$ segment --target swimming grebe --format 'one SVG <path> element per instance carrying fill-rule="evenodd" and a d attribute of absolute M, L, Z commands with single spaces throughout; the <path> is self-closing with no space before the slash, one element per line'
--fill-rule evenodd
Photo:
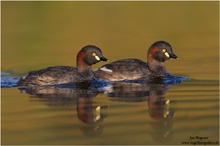
<path fill-rule="evenodd" d="M 95 73 L 96 78 L 100 78 L 109 81 L 114 81 L 131 80 L 148 79 L 156 77 L 161 77 L 165 75 L 166 71 L 166 69 L 164 63 L 167 60 L 171 58 L 177 59 L 178 57 L 173 53 L 172 48 L 170 44 L 164 41 L 158 41 L 153 44 L 152 44 L 147 53 L 147 62 L 138 59 L 134 59 L 132 58 L 119 60 L 109 64 L 107 64 L 98 69 Z"/>
<path fill-rule="evenodd" d="M 63 66 L 55 66 L 46 68 L 36 71 L 32 71 L 26 76 L 21 78 L 18 83 L 19 86 L 28 86 L 45 85 L 49 85 L 60 84 L 78 82 L 83 82 L 91 80 L 93 78 L 94 74 L 91 68 L 92 65 L 97 63 L 101 61 L 107 61 L 107 57 L 106 59 L 102 54 L 102 50 L 97 47 L 92 45 L 89 45 L 82 48 L 77 55 L 76 63 L 77 61 L 77 67 Z"/>

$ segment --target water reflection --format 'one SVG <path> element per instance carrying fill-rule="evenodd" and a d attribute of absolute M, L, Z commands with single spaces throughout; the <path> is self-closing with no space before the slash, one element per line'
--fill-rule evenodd
<path fill-rule="evenodd" d="M 112 84 L 107 86 L 103 89 L 104 93 L 108 95 L 107 96 L 111 97 L 111 100 L 129 102 L 135 102 L 148 101 L 149 114 L 152 118 L 157 119 L 161 119 L 172 118 L 174 114 L 174 110 L 170 109 L 170 105 L 172 101 L 168 100 L 165 99 L 166 90 L 168 90 L 168 84 L 163 84 L 155 83 L 157 84 L 149 83 L 138 83 L 120 82 L 116 82 Z"/>
<path fill-rule="evenodd" d="M 81 86 L 81 88 L 74 85 L 62 86 L 43 86 L 28 88 L 19 88 L 21 91 L 37 97 L 46 99 L 50 101 L 45 103 L 49 106 L 72 106 L 74 102 L 76 105 L 77 118 L 82 122 L 86 124 L 80 128 L 84 135 L 89 136 L 94 136 L 102 134 L 104 128 L 102 124 L 107 116 L 108 118 L 108 105 L 102 105 L 93 102 L 94 97 L 101 93 L 103 93 L 110 97 L 110 100 L 118 102 L 139 102 L 148 101 L 148 114 L 151 118 L 157 121 L 150 123 L 153 130 L 150 135 L 156 140 L 166 140 L 170 138 L 172 134 L 171 130 L 172 126 L 172 120 L 170 120 L 174 115 L 174 111 L 170 107 L 171 101 L 165 99 L 166 90 L 168 90 L 168 84 L 150 83 L 146 83 L 116 82 L 106 86 L 100 90 L 90 87 Z"/>
<path fill-rule="evenodd" d="M 100 90 L 91 87 L 85 88 L 86 87 L 81 88 L 73 86 L 43 86 L 27 88 L 19 88 L 23 93 L 27 93 L 36 97 L 40 98 L 44 98 L 50 101 L 45 103 L 50 107 L 57 106 L 73 106 L 74 102 L 76 105 L 77 118 L 88 126 L 83 126 L 79 127 L 83 134 L 87 136 L 94 136 L 102 134 L 103 130 L 103 125 L 104 119 L 108 117 L 109 105 L 101 105 L 93 102 L 94 97 L 101 93 L 103 93 L 108 96 L 110 100 L 114 101 L 127 102 L 139 102 L 148 101 L 148 114 L 152 119 L 157 120 L 150 124 L 154 131 L 150 133 L 154 140 L 164 139 L 170 139 L 172 134 L 171 130 L 172 126 L 172 120 L 169 120 L 174 116 L 174 112 L 170 106 L 173 101 L 165 99 L 165 95 L 168 88 L 168 84 L 150 83 L 142 83 L 120 82 L 116 82 L 106 86 Z"/>
<path fill-rule="evenodd" d="M 85 126 L 80 128 L 83 133 L 87 136 L 91 136 L 100 135 L 103 131 L 103 127 L 101 124 L 108 115 L 108 105 L 100 106 L 102 105 L 94 106 L 93 103 L 93 98 L 81 97 L 80 96 L 77 100 L 77 115 L 79 120 L 86 124 L 90 125 L 89 127 L 85 127 Z"/>
<path fill-rule="evenodd" d="M 117 82 L 115 83 L 110 85 L 104 88 L 106 93 L 109 97 L 113 97 L 111 99 L 116 101 L 131 102 L 139 102 L 147 100 L 148 102 L 148 113 L 151 118 L 155 121 L 150 123 L 150 125 L 153 130 L 150 134 L 152 138 L 156 141 L 167 142 L 171 140 L 173 136 L 172 127 L 172 118 L 174 115 L 174 111 L 171 107 L 170 104 L 174 103 L 173 102 L 173 101 L 165 99 L 166 90 L 168 90 L 168 84 L 160 84 L 140 83 L 133 83 Z"/>
<path fill-rule="evenodd" d="M 80 127 L 80 129 L 84 135 L 93 136 L 101 134 L 103 130 L 103 126 L 101 124 L 108 115 L 108 105 L 93 105 L 93 98 L 101 92 L 99 91 L 94 88 L 88 88 L 86 89 L 83 85 L 83 88 L 62 88 L 59 86 L 39 86 L 37 87 L 18 88 L 24 93 L 27 93 L 36 97 L 41 98 L 48 99 L 50 101 L 45 103 L 50 107 L 59 106 L 73 106 L 73 102 L 76 103 L 77 114 L 78 120 L 90 126 L 86 126 Z M 70 87 L 69 84 L 68 87 Z"/>
<path fill-rule="evenodd" d="M 107 106 L 102 106 L 98 105 L 94 107 L 93 104 L 93 98 L 99 94 L 102 93 L 106 94 L 111 100 L 116 101 L 133 102 L 137 102 L 148 101 L 149 114 L 151 118 L 158 119 L 164 119 L 173 117 L 174 113 L 170 107 L 171 101 L 165 99 L 166 90 L 168 90 L 168 84 L 163 84 L 141 83 L 119 82 L 115 82 L 99 90 L 95 88 L 68 88 L 57 86 L 41 86 L 35 87 L 19 88 L 23 93 L 27 93 L 31 95 L 35 95 L 37 97 L 50 99 L 52 101 L 64 101 L 75 100 L 77 104 L 77 110 L 78 116 L 81 121 L 90 125 L 101 122 L 103 119 L 103 115 L 100 115 L 101 109 L 109 108 Z M 65 103 L 68 104 L 68 102 Z"/>
<path fill-rule="evenodd" d="M 158 120 L 154 122 L 151 122 L 150 125 L 151 126 L 153 130 L 150 133 L 150 135 L 154 141 L 160 142 L 162 144 L 169 142 L 172 140 L 174 133 L 173 129 L 172 131 L 173 121 L 169 119 L 165 119 L 163 120 Z"/>

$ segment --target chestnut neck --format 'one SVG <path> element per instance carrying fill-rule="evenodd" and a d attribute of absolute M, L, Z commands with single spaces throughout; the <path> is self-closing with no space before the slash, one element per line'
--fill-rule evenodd
<path fill-rule="evenodd" d="M 165 63 L 158 60 L 156 60 L 153 56 L 158 50 L 159 52 L 159 48 L 154 47 L 156 48 L 151 48 L 148 50 L 147 59 L 148 67 L 150 71 L 151 71 L 153 75 L 158 76 L 164 76 L 165 72 L 166 74 L 166 69 L 164 64 Z"/>
<path fill-rule="evenodd" d="M 80 73 L 84 72 L 88 73 L 92 72 L 91 66 L 87 64 L 86 63 L 83 59 L 85 56 L 88 56 L 88 53 L 86 52 L 79 52 L 77 56 L 77 61 L 76 59 L 77 64 L 77 68 Z"/>

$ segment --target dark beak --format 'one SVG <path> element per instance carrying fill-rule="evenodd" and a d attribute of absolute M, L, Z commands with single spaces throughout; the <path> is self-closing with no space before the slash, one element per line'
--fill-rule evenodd
<path fill-rule="evenodd" d="M 108 61 L 108 59 L 102 56 L 100 58 L 101 61 Z"/>
<path fill-rule="evenodd" d="M 168 54 L 170 55 L 170 58 L 178 59 L 178 56 L 177 56 L 173 53 Z"/>

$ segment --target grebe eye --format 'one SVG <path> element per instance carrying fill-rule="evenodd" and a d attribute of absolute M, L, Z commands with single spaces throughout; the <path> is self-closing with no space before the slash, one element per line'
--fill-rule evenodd
<path fill-rule="evenodd" d="M 162 49 L 162 51 L 165 55 L 165 56 L 169 58 L 170 56 L 168 52 L 167 53 L 166 49 Z"/>
<path fill-rule="evenodd" d="M 92 53 L 92 54 L 95 58 L 96 60 L 100 61 L 100 57 L 99 56 L 98 57 L 96 53 Z"/>
<path fill-rule="evenodd" d="M 168 52 L 165 52 L 165 57 L 166 55 L 169 59 L 170 56 Z"/>

